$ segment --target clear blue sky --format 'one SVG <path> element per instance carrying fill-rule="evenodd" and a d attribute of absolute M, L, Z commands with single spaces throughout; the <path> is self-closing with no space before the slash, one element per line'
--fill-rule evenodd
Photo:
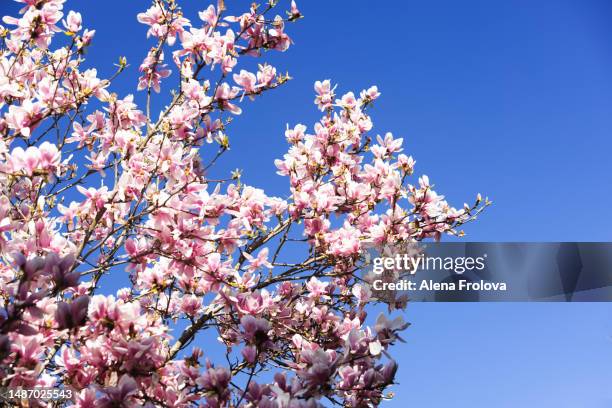
<path fill-rule="evenodd" d="M 384 2 L 303 0 L 299 6 L 306 18 L 290 28 L 296 46 L 284 55 L 271 54 L 265 57 L 296 78 L 289 85 L 245 107 L 245 113 L 232 124 L 232 153 L 220 164 L 219 171 L 242 167 L 245 182 L 264 187 L 270 193 L 284 195 L 287 190 L 286 180 L 276 175 L 273 163 L 286 149 L 283 133 L 286 123 L 311 125 L 318 115 L 313 104 L 312 82 L 329 77 L 340 84 L 339 91 L 358 90 L 375 83 L 384 94 L 372 112 L 376 131 L 404 137 L 406 150 L 417 159 L 417 173 L 425 173 L 458 206 L 480 192 L 489 196 L 495 203 L 476 224 L 467 227 L 468 239 L 476 241 L 609 241 L 612 234 L 611 200 L 612 90 L 612 2 L 606 0 L 472 1 L 390 1 Z M 407 334 L 408 343 L 397 348 L 400 365 L 398 399 L 383 406 L 448 407 L 612 407 L 612 307 L 608 304 L 512 304 L 414 304 L 406 317 L 414 323 Z M 133 65 L 113 88 L 120 94 L 134 92 L 137 68 L 147 50 L 143 45 L 146 28 L 135 21 L 136 12 L 146 9 L 148 2 L 135 0 L 69 1 L 68 7 L 80 7 L 86 26 L 97 29 L 96 40 L 87 57 L 107 75 L 121 54 Z M 193 19 L 195 8 L 205 8 L 207 1 L 183 0 L 187 16 Z M 15 7 L 1 0 L 0 10 Z M 251 2 L 226 0 L 230 4 Z"/>

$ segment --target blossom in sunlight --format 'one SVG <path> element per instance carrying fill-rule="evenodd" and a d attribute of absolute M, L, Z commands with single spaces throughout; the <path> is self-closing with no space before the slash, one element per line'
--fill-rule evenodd
<path fill-rule="evenodd" d="M 341 93 L 330 79 L 314 82 L 314 112 L 320 111 L 312 124 L 294 123 L 272 132 L 266 140 L 235 136 L 232 122 L 265 94 L 285 84 L 291 77 L 283 70 L 257 59 L 292 47 L 291 26 L 303 17 L 295 1 L 254 3 L 237 13 L 228 11 L 223 2 L 200 5 L 192 17 L 181 8 L 179 0 L 156 1 L 136 16 L 144 35 L 135 93 L 118 94 L 113 78 L 129 73 L 127 58 L 119 58 L 116 75 L 103 79 L 101 71 L 86 63 L 95 32 L 87 28 L 87 13 L 64 10 L 64 0 L 19 0 L 24 6 L 16 16 L 4 16 L 0 42 L 0 295 L 5 301 L 0 314 L 0 380 L 2 387 L 62 387 L 73 391 L 72 407 L 265 407 L 319 407 L 331 400 L 344 407 L 377 407 L 389 395 L 398 367 L 390 355 L 407 323 L 381 315 L 372 327 L 367 326 L 368 303 L 378 300 L 361 278 L 367 250 L 391 243 L 409 243 L 463 233 L 460 229 L 489 203 L 479 197 L 474 204 L 455 209 L 425 176 L 414 177 L 415 160 L 404 151 L 403 137 L 374 132 L 370 109 L 381 95 L 377 87 Z M 287 141 L 289 147 L 274 163 L 287 188 L 277 196 L 250 184 L 242 162 L 230 162 L 227 174 L 214 165 L 231 156 L 235 143 L 270 143 Z M 394 303 L 402 308 L 407 301 L 397 298 Z M 42 400 L 38 406 L 56 406 Z"/>

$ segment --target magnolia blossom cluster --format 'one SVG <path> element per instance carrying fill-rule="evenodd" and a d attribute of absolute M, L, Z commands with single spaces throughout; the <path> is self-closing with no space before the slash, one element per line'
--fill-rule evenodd
<path fill-rule="evenodd" d="M 454 210 L 423 176 L 411 185 L 415 160 L 403 153 L 402 139 L 390 135 L 371 137 L 372 122 L 367 112 L 379 95 L 377 87 L 337 97 L 330 80 L 315 83 L 315 102 L 323 115 L 310 132 L 301 123 L 285 131 L 290 149 L 276 164 L 279 174 L 288 178 L 290 191 L 286 199 L 269 196 L 262 189 L 243 184 L 237 172 L 226 178 L 213 176 L 213 164 L 230 150 L 230 122 L 251 101 L 290 79 L 262 60 L 255 72 L 244 68 L 243 58 L 263 58 L 265 51 L 286 51 L 292 43 L 285 26 L 302 18 L 295 3 L 288 4 L 284 16 L 274 14 L 277 1 L 252 6 L 242 14 L 230 15 L 221 0 L 188 19 L 175 0 L 153 0 L 151 7 L 137 16 L 154 45 L 143 50 L 135 96 L 114 94 L 111 81 L 128 67 L 125 58 L 120 58 L 116 75 L 108 79 L 99 78 L 96 69 L 83 69 L 86 49 L 91 45 L 96 31 L 85 29 L 81 13 L 65 9 L 65 0 L 16 0 L 25 4 L 17 17 L 4 16 L 0 32 L 0 354 L 0 387 L 63 387 L 73 391 L 74 398 L 62 404 L 75 407 L 317 407 L 331 404 L 349 407 L 377 406 L 388 396 L 398 367 L 388 351 L 408 324 L 381 315 L 372 327 L 366 324 L 367 304 L 378 300 L 359 277 L 367 248 L 462 233 L 458 228 L 475 217 L 488 201 Z M 166 98 L 167 106 L 160 112 L 151 112 L 152 98 Z M 16 401 L 23 406 L 57 406 L 57 402 Z M 107 287 L 115 280 L 130 283 L 111 295 Z M 173 92 L 165 92 L 165 83 L 175 84 Z"/>

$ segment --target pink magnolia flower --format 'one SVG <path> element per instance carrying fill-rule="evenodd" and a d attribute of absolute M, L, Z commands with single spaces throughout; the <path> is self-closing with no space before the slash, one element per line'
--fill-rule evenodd
<path fill-rule="evenodd" d="M 346 109 L 352 109 L 356 106 L 358 102 L 353 92 L 347 92 L 349 93 L 343 95 L 341 99 L 336 101 L 336 104 Z"/>
<path fill-rule="evenodd" d="M 300 358 L 305 367 L 296 374 L 308 385 L 319 386 L 328 382 L 330 377 L 334 372 L 337 359 L 333 352 L 327 352 L 321 349 L 313 350 L 306 350 L 301 353 Z"/>
<path fill-rule="evenodd" d="M 139 79 L 137 90 L 142 90 L 151 87 L 158 93 L 160 92 L 160 85 L 161 79 L 170 76 L 171 72 L 163 62 L 164 54 L 155 55 L 153 51 L 151 51 L 140 66 L 139 69 L 143 74 Z"/>
<path fill-rule="evenodd" d="M 305 136 L 306 126 L 305 126 L 301 124 L 297 124 L 293 129 L 289 129 L 288 125 L 287 127 L 287 131 L 286 129 L 285 134 L 286 137 L 288 142 L 292 144 L 295 144 L 303 140 L 304 136 Z"/>
<path fill-rule="evenodd" d="M 134 102 L 134 96 L 130 94 L 123 99 L 115 101 L 109 108 L 105 108 L 113 117 L 113 123 L 117 123 L 119 128 L 124 129 L 129 129 L 135 127 L 140 127 L 146 123 L 146 116 L 139 110 Z"/>
<path fill-rule="evenodd" d="M 242 332 L 243 336 L 247 342 L 256 344 L 260 345 L 268 340 L 268 333 L 270 329 L 270 325 L 268 321 L 264 319 L 260 318 L 256 318 L 250 315 L 246 315 L 241 318 L 240 321 L 242 328 Z"/>
<path fill-rule="evenodd" d="M 378 158 L 383 158 L 393 154 L 394 153 L 403 151 L 401 147 L 403 142 L 403 138 L 394 139 L 392 134 L 388 131 L 385 135 L 384 139 L 379 136 L 378 134 L 377 139 L 378 145 L 373 146 L 372 149 L 373 154 Z"/>
<path fill-rule="evenodd" d="M 258 68 L 257 79 L 258 83 L 265 87 L 270 85 L 276 77 L 276 70 L 273 66 L 266 64 L 260 64 Z"/>
<path fill-rule="evenodd" d="M 44 351 L 42 343 L 42 335 L 24 336 L 20 335 L 14 337 L 12 341 L 11 348 L 19 357 L 23 366 L 36 367 L 39 357 Z"/>
<path fill-rule="evenodd" d="M 78 49 L 82 49 L 90 45 L 96 32 L 97 31 L 93 30 L 86 29 L 81 36 L 76 39 L 76 42 Z"/>
<path fill-rule="evenodd" d="M 300 11 L 299 11 L 296 3 L 295 0 L 293 0 L 291 1 L 290 18 L 288 19 L 293 20 L 295 20 L 301 17 L 301 15 Z"/>
<path fill-rule="evenodd" d="M 94 389 L 89 388 L 85 388 L 75 395 L 75 408 L 94 408 L 98 406 L 98 397 Z"/>
<path fill-rule="evenodd" d="M 328 233 L 326 238 L 329 243 L 329 254 L 336 256 L 346 256 L 357 255 L 361 248 L 359 240 L 359 232 L 356 228 L 346 225 L 344 227 L 334 232 Z"/>
<path fill-rule="evenodd" d="M 381 313 L 376 320 L 375 329 L 378 334 L 378 336 L 381 341 L 386 343 L 391 342 L 398 337 L 397 332 L 404 330 L 409 326 L 409 323 L 404 322 L 403 318 L 400 315 L 393 320 L 389 320 L 385 315 Z"/>
<path fill-rule="evenodd" d="M 408 156 L 404 154 L 400 154 L 399 156 L 398 154 L 398 163 L 401 168 L 409 175 L 413 174 L 415 163 L 416 163 L 412 156 Z"/>
<path fill-rule="evenodd" d="M 126 374 L 121 377 L 118 383 L 115 387 L 109 387 L 102 390 L 103 396 L 98 400 L 97 407 L 108 408 L 115 407 L 132 406 L 132 399 L 138 391 L 138 385 L 132 377 Z"/>
<path fill-rule="evenodd" d="M 168 45 L 173 46 L 177 37 L 182 41 L 185 28 L 191 25 L 188 19 L 184 18 L 181 14 L 162 7 L 164 3 L 154 3 L 146 12 L 137 14 L 137 20 L 141 23 L 149 26 L 147 33 L 147 37 L 153 36 L 159 38 L 165 38 Z"/>
<path fill-rule="evenodd" d="M 334 96 L 334 92 L 335 86 L 332 90 L 330 80 L 326 80 L 324 81 L 316 81 L 314 87 L 317 94 L 315 102 L 321 111 L 330 108 L 332 104 Z"/>
<path fill-rule="evenodd" d="M 255 362 L 257 358 L 257 348 L 254 346 L 246 346 L 242 351 L 241 353 L 246 362 L 250 364 L 256 363 Z"/>
<path fill-rule="evenodd" d="M 59 329 L 71 329 L 83 325 L 87 316 L 87 311 L 89 303 L 89 296 L 81 296 L 69 304 L 62 302 L 58 305 L 55 316 Z"/>
<path fill-rule="evenodd" d="M 86 188 L 81 186 L 77 186 L 77 190 L 86 197 L 86 202 L 83 204 L 91 204 L 98 210 L 102 208 L 108 199 L 109 194 L 108 191 L 108 187 L 104 186 L 98 189 L 91 187 L 86 189 Z"/>
<path fill-rule="evenodd" d="M 306 283 L 306 287 L 309 292 L 309 297 L 314 298 L 319 298 L 323 296 L 327 296 L 327 290 L 329 283 L 325 282 L 322 282 L 315 277 L 313 277 Z"/>
<path fill-rule="evenodd" d="M 52 174 L 56 172 L 60 166 L 61 155 L 56 146 L 48 142 L 43 142 L 40 147 L 32 146 L 28 147 L 25 151 L 20 147 L 16 147 L 11 153 L 8 164 L 9 170 L 16 173 L 23 172 L 31 177 L 37 172 L 42 172 Z"/>
<path fill-rule="evenodd" d="M 82 28 L 82 18 L 80 13 L 71 10 L 68 14 L 66 19 L 62 21 L 62 23 L 66 29 L 70 32 L 75 33 L 79 32 Z"/>
<path fill-rule="evenodd" d="M 5 117 L 6 122 L 9 128 L 14 130 L 27 138 L 30 137 L 32 131 L 37 127 L 42 116 L 42 107 L 40 103 L 36 102 L 33 103 L 30 99 L 25 99 L 20 106 L 14 105 L 9 106 L 8 111 Z"/>
<path fill-rule="evenodd" d="M 223 367 L 216 368 L 212 367 L 196 380 L 196 383 L 209 393 L 212 395 L 208 398 L 212 406 L 222 406 L 223 401 L 227 400 L 231 396 L 228 386 L 231 379 L 231 373 L 227 368 Z"/>
<path fill-rule="evenodd" d="M 58 149 L 56 145 L 48 142 L 44 142 L 39 146 L 40 158 L 40 166 L 43 170 L 48 171 L 55 171 L 59 167 L 61 158 L 61 154 Z"/>
<path fill-rule="evenodd" d="M 92 127 L 84 128 L 80 123 L 76 122 L 73 125 L 74 132 L 72 132 L 71 137 L 67 138 L 66 142 L 70 143 L 74 142 L 78 142 L 78 148 L 83 147 L 88 142 L 91 137 L 91 132 L 93 131 Z"/>
<path fill-rule="evenodd" d="M 57 0 L 53 1 L 46 1 L 39 5 L 30 4 L 27 8 L 22 9 L 23 15 L 20 19 L 8 16 L 3 17 L 3 20 L 6 24 L 18 26 L 11 31 L 11 35 L 18 39 L 26 42 L 32 40 L 35 42 L 36 46 L 46 50 L 51 41 L 54 32 L 60 31 L 56 24 L 60 21 L 63 15 L 62 10 L 62 1 Z"/>
<path fill-rule="evenodd" d="M 217 89 L 215 94 L 215 98 L 220 105 L 221 109 L 226 110 L 234 114 L 238 115 L 242 113 L 242 109 L 235 105 L 229 102 L 239 94 L 239 88 L 234 87 L 230 87 L 227 83 L 222 83 Z"/>
<path fill-rule="evenodd" d="M 25 151 L 20 147 L 15 148 L 11 153 L 9 165 L 12 171 L 18 172 L 21 170 L 25 171 L 25 173 L 31 176 L 35 172 L 39 165 L 40 161 L 40 150 L 33 146 L 29 146 Z"/>
<path fill-rule="evenodd" d="M 244 253 L 245 258 L 249 261 L 249 270 L 253 271 L 262 268 L 260 267 L 265 267 L 271 269 L 273 268 L 272 264 L 268 260 L 269 248 L 264 248 L 258 253 L 257 257 L 254 257 L 248 253 Z"/>
<path fill-rule="evenodd" d="M 380 96 L 380 92 L 378 90 L 377 86 L 372 86 L 366 90 L 362 90 L 360 93 L 360 98 L 363 100 L 368 102 L 372 101 L 376 99 Z"/>
<path fill-rule="evenodd" d="M 250 293 L 243 293 L 239 294 L 233 299 L 236 303 L 236 306 L 239 312 L 250 315 L 258 315 L 268 309 L 270 309 L 274 306 L 276 299 L 270 295 L 269 291 L 265 290 L 256 290 Z"/>
<path fill-rule="evenodd" d="M 198 13 L 200 19 L 209 25 L 212 26 L 216 25 L 218 20 L 218 16 L 216 12 L 215 8 L 212 4 L 210 5 L 209 5 L 207 9 Z"/>
<path fill-rule="evenodd" d="M 256 75 L 245 70 L 241 70 L 239 74 L 234 74 L 233 77 L 234 80 L 238 85 L 242 87 L 245 92 L 251 93 L 256 91 L 256 86 L 257 80 Z"/>

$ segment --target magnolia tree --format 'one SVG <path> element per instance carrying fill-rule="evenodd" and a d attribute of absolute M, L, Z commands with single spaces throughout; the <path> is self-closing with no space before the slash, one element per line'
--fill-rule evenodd
<path fill-rule="evenodd" d="M 239 174 L 211 178 L 211 166 L 229 150 L 229 121 L 256 97 L 284 84 L 290 78 L 263 61 L 253 73 L 238 65 L 269 51 L 285 51 L 292 43 L 285 26 L 302 17 L 294 3 L 276 13 L 276 1 L 252 6 L 242 14 L 230 15 L 221 1 L 188 20 L 175 0 L 154 0 L 149 9 L 136 16 L 154 42 L 142 62 L 135 91 L 142 93 L 143 107 L 138 107 L 133 96 L 112 94 L 112 79 L 99 78 L 96 69 L 85 69 L 85 52 L 96 32 L 84 28 L 80 13 L 64 10 L 64 0 L 16 0 L 25 4 L 17 17 L 4 16 L 0 32 L 0 334 L 0 386 L 16 388 L 53 387 L 71 390 L 71 401 L 29 401 L 29 406 L 124 407 L 316 407 L 324 405 L 355 407 L 377 406 L 389 393 L 398 366 L 387 351 L 407 324 L 380 316 L 372 329 L 366 326 L 366 304 L 378 301 L 360 278 L 366 248 L 462 234 L 458 227 L 471 219 L 489 203 L 479 199 L 457 211 L 433 191 L 426 175 L 409 184 L 415 160 L 402 153 L 402 141 L 389 134 L 371 139 L 372 122 L 367 112 L 379 95 L 377 88 L 337 96 L 330 80 L 315 82 L 315 104 L 323 115 L 310 131 L 301 123 L 287 130 L 288 153 L 274 164 L 289 186 L 286 198 L 270 197 L 261 189 L 241 183 Z M 164 109 L 152 113 L 151 98 L 161 91 L 163 82 L 173 83 Z M 105 285 L 122 274 L 130 284 L 111 295 Z M 121 57 L 117 75 L 128 65 Z M 405 307 L 405 299 L 399 299 L 393 307 Z"/>

